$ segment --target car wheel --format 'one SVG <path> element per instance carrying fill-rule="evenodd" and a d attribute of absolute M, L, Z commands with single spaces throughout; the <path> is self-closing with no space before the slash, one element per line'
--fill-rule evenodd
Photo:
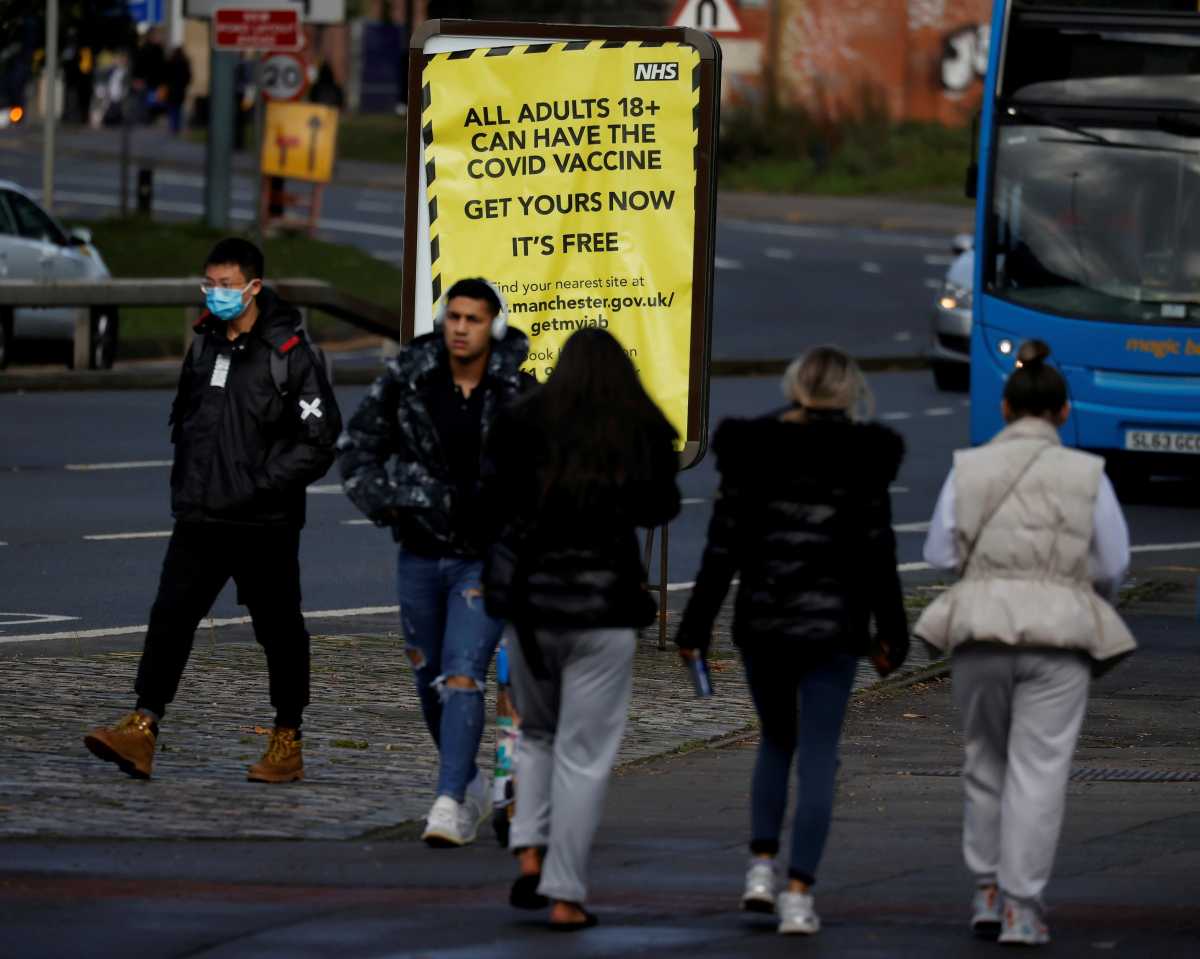
<path fill-rule="evenodd" d="M 0 311 L 0 369 L 6 368 L 9 362 L 12 345 L 13 321 L 11 310 Z"/>
<path fill-rule="evenodd" d="M 119 321 L 116 309 L 112 307 L 94 308 L 91 315 L 92 331 L 92 348 L 89 365 L 91 369 L 106 370 L 111 369 L 117 355 Z"/>
<path fill-rule="evenodd" d="M 965 392 L 969 390 L 969 364 L 960 363 L 933 362 L 932 368 L 935 384 L 939 390 L 950 392 Z"/>

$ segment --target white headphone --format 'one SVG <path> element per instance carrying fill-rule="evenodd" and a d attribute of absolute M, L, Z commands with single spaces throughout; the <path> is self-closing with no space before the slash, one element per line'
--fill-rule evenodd
<path fill-rule="evenodd" d="M 503 339 L 508 327 L 508 305 L 505 297 L 497 285 L 486 279 L 480 278 L 494 293 L 500 305 L 500 310 L 492 320 L 491 331 L 491 337 L 498 340 Z M 444 321 L 448 304 L 448 297 L 449 291 L 440 299 L 434 321 L 435 328 L 440 328 Z"/>

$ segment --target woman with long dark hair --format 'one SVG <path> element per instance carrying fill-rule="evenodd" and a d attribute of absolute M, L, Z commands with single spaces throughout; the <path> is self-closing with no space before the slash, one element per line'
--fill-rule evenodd
<path fill-rule="evenodd" d="M 750 861 L 741 905 L 745 910 L 778 914 L 780 934 L 814 934 L 820 927 L 811 891 L 830 826 L 841 729 L 860 656 L 871 654 L 879 671 L 885 674 L 903 663 L 908 647 L 908 632 L 896 562 L 888 489 L 904 456 L 901 436 L 881 425 L 863 422 L 871 407 L 870 392 L 855 360 L 834 347 L 820 347 L 791 363 L 783 379 L 789 407 L 757 419 L 724 420 L 712 441 L 721 481 L 700 570 L 676 640 L 686 661 L 704 653 L 708 646 L 715 617 L 736 574 L 740 576 L 733 628 L 762 730 L 752 784 Z M 776 862 L 794 761 L 798 788 L 786 887 L 781 888 Z"/>
<path fill-rule="evenodd" d="M 662 525 L 678 513 L 676 433 L 643 388 L 633 364 L 615 338 L 602 329 L 584 329 L 570 336 L 546 385 L 514 404 L 494 425 L 488 444 L 493 470 L 488 507 L 504 531 L 492 553 L 484 579 L 488 610 L 511 621 L 516 641 L 510 636 L 512 686 L 522 728 L 517 762 L 516 813 L 510 836 L 521 869 L 510 900 L 518 909 L 551 906 L 550 926 L 565 932 L 595 925 L 595 917 L 584 908 L 588 858 L 629 705 L 637 629 L 652 622 L 657 609 L 647 589 L 635 528 Z"/>

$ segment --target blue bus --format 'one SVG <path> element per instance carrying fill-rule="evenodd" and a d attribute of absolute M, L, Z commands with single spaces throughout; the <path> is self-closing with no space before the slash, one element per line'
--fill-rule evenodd
<path fill-rule="evenodd" d="M 967 176 L 977 195 L 975 294 L 971 344 L 971 442 L 980 445 L 1002 428 L 999 397 L 1021 341 L 1035 336 L 1046 341 L 1069 387 L 1074 412 L 1063 429 L 1063 442 L 1105 454 L 1113 462 L 1137 470 L 1200 465 L 1200 449 L 1200 14 L 1196 0 L 996 0 L 990 58 L 980 122 L 979 163 Z"/>

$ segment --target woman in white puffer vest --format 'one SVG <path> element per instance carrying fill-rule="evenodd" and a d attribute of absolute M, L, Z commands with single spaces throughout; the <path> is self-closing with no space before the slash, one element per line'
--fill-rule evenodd
<path fill-rule="evenodd" d="M 1071 760 L 1083 720 L 1092 672 L 1105 670 L 1136 647 L 1135 639 L 1105 597 L 1113 598 L 1129 563 L 1128 530 L 1100 457 L 1063 447 L 1057 431 L 1070 414 L 1064 377 L 1045 362 L 1051 350 L 1037 340 L 1023 344 L 1001 401 L 1007 427 L 983 447 L 959 452 L 942 489 L 924 547 L 925 559 L 935 567 L 959 570 L 960 580 L 925 610 L 913 632 L 926 643 L 952 655 L 953 691 L 965 731 L 963 856 L 976 881 L 971 924 L 977 935 L 1011 943 L 1038 944 L 1050 941 L 1043 915 L 1042 892 L 1050 876 L 1062 822 Z"/>

